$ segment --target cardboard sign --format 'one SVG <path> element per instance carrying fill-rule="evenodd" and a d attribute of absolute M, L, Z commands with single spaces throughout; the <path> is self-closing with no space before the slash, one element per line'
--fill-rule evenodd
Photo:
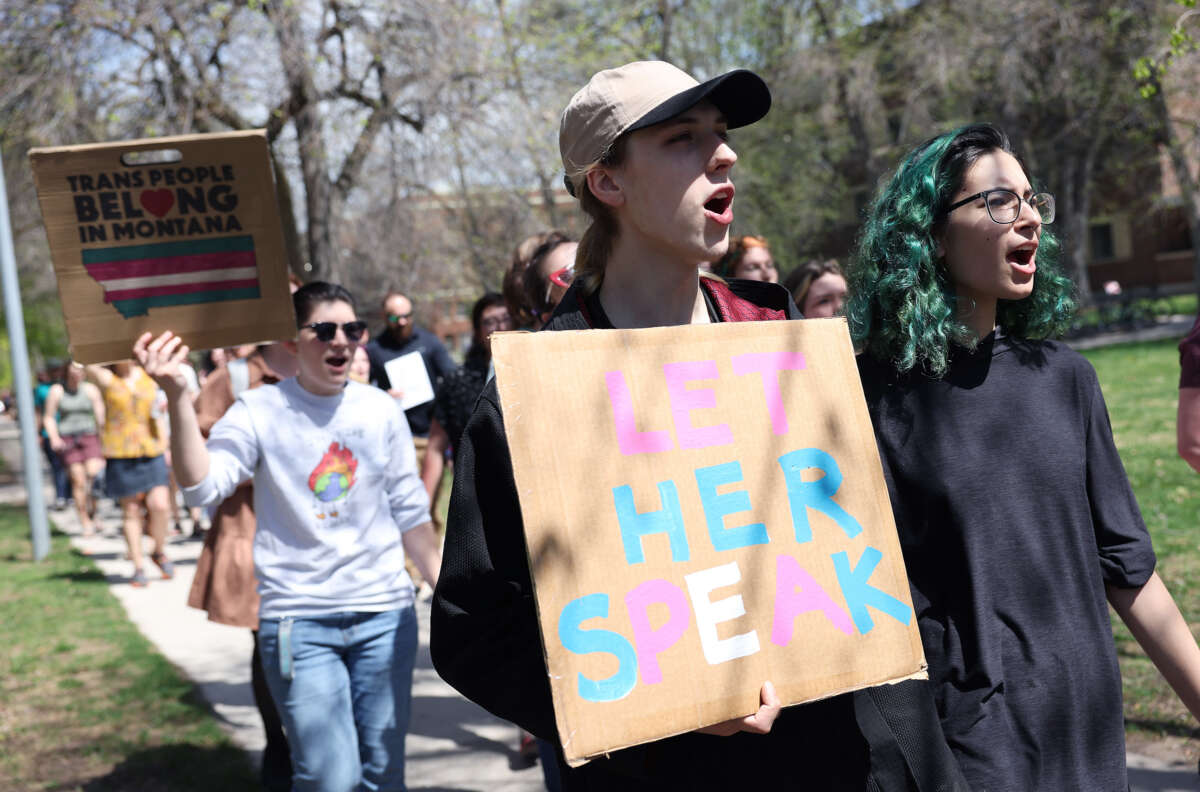
<path fill-rule="evenodd" d="M 274 180 L 263 130 L 30 150 L 29 154 L 54 265 L 73 357 L 83 363 L 101 363 L 130 357 L 132 342 L 145 331 L 174 330 L 193 350 L 294 338 L 295 328 Z"/>
<path fill-rule="evenodd" d="M 599 754 L 755 713 L 763 681 L 772 680 L 786 706 L 868 686 L 924 676 L 925 663 L 893 517 L 845 321 L 835 319 L 721 324 L 652 329 L 500 334 L 493 337 L 495 369 L 523 518 L 558 728 L 567 759 L 575 765 Z"/>
<path fill-rule="evenodd" d="M 434 392 L 421 352 L 412 352 L 392 359 L 383 365 L 392 388 L 403 392 L 400 402 L 401 410 L 407 410 L 434 400 Z"/>

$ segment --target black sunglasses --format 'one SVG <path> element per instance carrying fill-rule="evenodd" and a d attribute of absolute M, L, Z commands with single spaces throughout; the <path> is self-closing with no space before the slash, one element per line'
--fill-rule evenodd
<path fill-rule="evenodd" d="M 359 341 L 367 329 L 366 321 L 359 320 L 340 324 L 333 322 L 319 322 L 311 323 L 301 326 L 313 330 L 318 341 L 326 343 L 332 341 L 336 335 L 338 328 L 341 327 L 348 341 L 353 343 Z"/>

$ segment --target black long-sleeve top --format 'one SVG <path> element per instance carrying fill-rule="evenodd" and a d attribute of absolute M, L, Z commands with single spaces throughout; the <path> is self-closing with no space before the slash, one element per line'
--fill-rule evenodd
<path fill-rule="evenodd" d="M 839 696 L 783 710 L 769 735 L 736 734 L 727 738 L 690 733 L 618 751 L 573 770 L 560 763 L 565 790 L 727 790 L 764 782 L 776 788 L 828 792 L 871 790 L 965 790 L 940 733 L 926 682 L 908 682 Z M 487 383 L 459 443 L 442 568 L 432 610 L 431 649 L 436 670 L 449 684 L 493 713 L 557 744 L 554 714 L 529 569 L 521 514 L 495 381 Z M 704 280 L 710 313 L 717 320 L 737 319 L 735 309 L 758 306 L 781 318 L 801 318 L 786 291 L 777 285 L 733 280 L 725 290 Z M 612 328 L 597 298 L 582 298 L 573 286 L 545 330 Z M 752 305 L 730 304 L 730 290 L 734 299 Z M 570 376 L 568 370 L 547 376 Z"/>

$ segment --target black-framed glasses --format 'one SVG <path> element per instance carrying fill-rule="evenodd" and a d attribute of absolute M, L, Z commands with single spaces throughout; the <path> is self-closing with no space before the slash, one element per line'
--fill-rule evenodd
<path fill-rule="evenodd" d="M 953 204 L 947 208 L 946 213 L 984 197 L 987 211 L 991 220 L 996 223 L 1005 225 L 1014 223 L 1019 218 L 1022 202 L 1028 203 L 1040 217 L 1043 224 L 1051 224 L 1055 218 L 1055 200 L 1053 195 L 1044 192 L 1035 194 L 1025 199 L 1009 189 L 996 188 L 979 192 Z"/>
<path fill-rule="evenodd" d="M 409 313 L 401 314 L 388 314 L 387 319 L 390 324 L 398 324 L 402 320 L 409 320 L 412 315 L 411 310 Z"/>
<path fill-rule="evenodd" d="M 333 341 L 340 326 L 348 341 L 353 343 L 359 341 L 368 328 L 365 321 L 359 320 L 340 324 L 333 322 L 315 322 L 301 326 L 313 330 L 318 341 L 325 343 Z"/>

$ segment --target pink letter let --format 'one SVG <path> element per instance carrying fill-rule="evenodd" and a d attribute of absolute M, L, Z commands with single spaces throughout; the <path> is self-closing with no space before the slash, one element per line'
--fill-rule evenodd
<path fill-rule="evenodd" d="M 740 375 L 757 372 L 761 375 L 765 400 L 772 423 L 773 430 L 776 435 L 787 435 L 789 426 L 778 382 L 778 372 L 784 370 L 802 370 L 806 368 L 806 359 L 802 353 L 782 351 L 767 353 L 748 353 L 732 357 L 732 366 L 734 373 Z"/>
<path fill-rule="evenodd" d="M 667 431 L 641 432 L 637 430 L 631 395 L 623 374 L 620 370 L 606 372 L 605 378 L 615 423 L 619 449 L 623 455 L 660 452 L 671 449 L 671 438 Z"/>
<path fill-rule="evenodd" d="M 703 379 L 717 379 L 719 375 L 715 360 L 669 363 L 663 366 L 679 447 L 685 449 L 696 449 L 731 444 L 733 440 L 732 432 L 727 423 L 703 427 L 693 427 L 689 414 L 691 410 L 716 407 L 715 393 L 709 388 L 687 390 L 687 383 L 692 380 Z"/>

